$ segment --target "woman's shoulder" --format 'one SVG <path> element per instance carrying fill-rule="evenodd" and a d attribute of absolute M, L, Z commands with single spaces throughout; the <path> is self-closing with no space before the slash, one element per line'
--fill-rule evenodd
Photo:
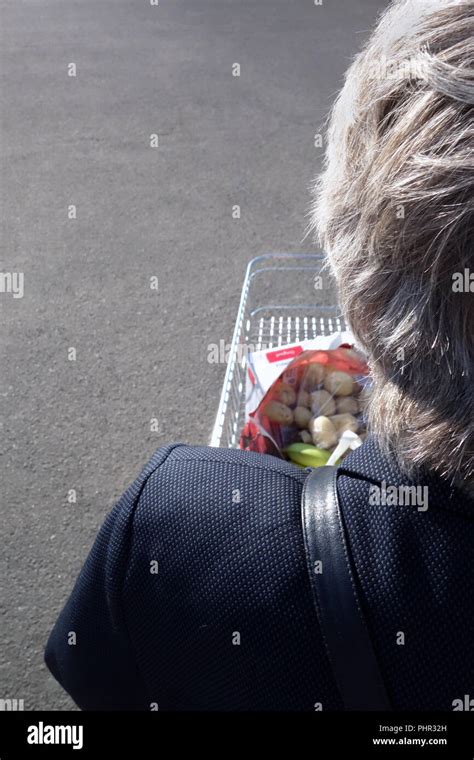
<path fill-rule="evenodd" d="M 215 535 L 214 525 L 244 530 L 254 523 L 263 529 L 266 523 L 271 526 L 292 516 L 299 521 L 299 507 L 302 489 L 307 473 L 289 462 L 267 455 L 231 449 L 224 449 L 175 443 L 158 449 L 145 469 L 146 474 L 136 508 L 135 522 L 167 523 L 176 531 L 176 523 L 184 529 L 188 528 L 205 534 Z"/>
<path fill-rule="evenodd" d="M 270 606 L 295 583 L 306 590 L 306 566 L 300 507 L 303 484 L 307 474 L 304 470 L 273 457 L 247 452 L 177 444 L 172 444 L 154 455 L 157 461 L 142 486 L 129 527 L 129 561 L 128 590 L 133 586 L 132 596 L 139 590 L 147 588 L 154 600 L 157 593 L 161 605 L 171 598 L 177 605 L 175 590 L 179 587 L 185 598 L 199 598 L 202 607 L 211 606 L 218 600 L 227 606 L 234 597 L 232 610 L 238 615 L 256 594 L 259 600 L 257 605 Z M 148 568 L 153 561 L 157 576 L 150 576 Z"/>
<path fill-rule="evenodd" d="M 151 463 L 155 462 L 162 466 L 168 464 L 182 466 L 185 462 L 206 463 L 212 466 L 224 466 L 278 473 L 304 482 L 305 474 L 304 470 L 285 460 L 270 455 L 230 448 L 220 448 L 202 445 L 191 445 L 179 442 L 169 444 L 157 450 L 152 458 Z"/>

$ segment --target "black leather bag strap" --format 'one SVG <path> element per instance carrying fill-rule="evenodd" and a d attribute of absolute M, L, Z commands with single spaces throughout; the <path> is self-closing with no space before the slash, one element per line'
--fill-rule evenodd
<path fill-rule="evenodd" d="M 336 681 L 346 709 L 351 710 L 387 710 L 391 709 L 358 598 L 355 581 L 351 568 L 336 488 L 337 467 L 321 467 L 313 470 L 305 481 L 302 498 L 302 516 L 306 557 L 312 591 L 318 619 Z"/>

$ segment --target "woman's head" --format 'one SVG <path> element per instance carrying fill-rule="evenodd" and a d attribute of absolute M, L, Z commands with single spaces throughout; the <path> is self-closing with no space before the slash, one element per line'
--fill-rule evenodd
<path fill-rule="evenodd" d="M 398 0 L 389 6 L 367 44 L 347 72 L 345 84 L 333 108 L 328 135 L 325 170 L 316 187 L 312 224 L 317 228 L 337 281 L 342 307 L 361 346 L 367 351 L 374 378 L 374 392 L 369 415 L 371 427 L 385 448 L 396 452 L 406 469 L 423 465 L 472 488 L 473 468 L 474 267 L 474 0 Z"/>

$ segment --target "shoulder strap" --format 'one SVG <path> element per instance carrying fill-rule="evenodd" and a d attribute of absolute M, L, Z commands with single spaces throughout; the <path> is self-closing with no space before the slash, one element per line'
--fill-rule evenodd
<path fill-rule="evenodd" d="M 302 517 L 307 564 L 316 611 L 329 657 L 341 696 L 347 710 L 387 710 L 391 709 L 357 595 L 355 580 L 352 572 L 336 490 L 337 468 L 327 466 L 314 469 L 305 480 L 302 498 Z"/>

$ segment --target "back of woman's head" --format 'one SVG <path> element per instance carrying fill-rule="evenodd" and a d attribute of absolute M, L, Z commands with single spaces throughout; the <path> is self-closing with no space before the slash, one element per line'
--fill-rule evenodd
<path fill-rule="evenodd" d="M 398 0 L 385 12 L 366 46 L 347 72 L 345 84 L 334 107 L 329 128 L 325 170 L 316 188 L 313 220 L 336 276 L 342 307 L 361 345 L 367 350 L 374 379 L 374 391 L 369 413 L 370 426 L 386 450 L 394 451 L 407 471 L 422 465 L 473 490 L 474 238 L 474 0 Z"/>

